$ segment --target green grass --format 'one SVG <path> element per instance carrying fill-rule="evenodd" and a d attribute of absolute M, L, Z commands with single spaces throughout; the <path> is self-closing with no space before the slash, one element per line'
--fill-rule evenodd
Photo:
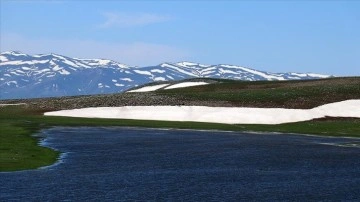
<path fill-rule="evenodd" d="M 57 159 L 59 152 L 53 150 L 49 148 L 38 146 L 38 139 L 32 136 L 35 133 L 40 129 L 40 124 L 29 122 L 28 119 L 31 119 L 31 116 L 18 107 L 0 107 L 0 171 L 8 171 L 28 169 L 36 168 L 48 165 L 52 163 Z"/>
<path fill-rule="evenodd" d="M 316 120 L 303 122 L 291 123 L 275 125 L 238 125 L 246 131 L 258 131 L 271 132 L 292 133 L 305 134 L 326 136 L 341 137 L 360 137 L 360 119 L 335 119 L 333 120 Z"/>
<path fill-rule="evenodd" d="M 218 101 L 229 102 L 236 106 L 274 107 L 297 108 L 311 108 L 328 103 L 351 99 L 360 99 L 360 77 L 348 78 L 335 78 L 318 80 L 298 81 L 258 81 L 254 82 L 240 81 L 222 81 L 218 83 L 187 88 L 181 88 L 166 90 L 156 91 L 157 94 L 161 95 L 174 96 L 172 97 L 180 96 L 188 100 L 199 101 Z"/>
<path fill-rule="evenodd" d="M 49 165 L 55 162 L 60 152 L 38 145 L 38 139 L 32 135 L 42 129 L 55 126 L 125 126 L 157 128 L 197 129 L 206 130 L 244 131 L 275 132 L 309 134 L 332 136 L 337 136 L 360 137 L 360 119 L 320 120 L 305 122 L 275 125 L 236 125 L 208 123 L 188 122 L 154 121 L 130 120 L 108 119 L 75 118 L 63 117 L 51 117 L 41 116 L 42 112 L 32 110 L 19 106 L 13 106 L 11 107 L 0 107 L 0 171 L 11 171 L 37 168 L 43 166 Z"/>

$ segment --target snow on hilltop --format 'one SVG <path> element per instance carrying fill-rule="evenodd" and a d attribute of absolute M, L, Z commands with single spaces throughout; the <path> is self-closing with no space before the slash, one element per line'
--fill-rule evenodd
<path fill-rule="evenodd" d="M 104 59 L 85 59 L 73 58 L 56 54 L 44 54 L 30 55 L 15 51 L 8 51 L 0 53 L 0 99 L 23 98 L 80 95 L 122 92 L 134 87 L 148 83 L 158 81 L 174 81 L 192 78 L 216 78 L 242 80 L 254 81 L 259 80 L 290 80 L 327 78 L 330 75 L 323 75 L 312 73 L 271 73 L 234 65 L 206 65 L 192 62 L 164 63 L 155 66 L 137 67 L 132 67 L 115 61 Z"/>
<path fill-rule="evenodd" d="M 146 86 L 138 89 L 127 91 L 128 92 L 148 92 L 157 90 L 169 85 L 170 84 L 160 84 L 158 85 Z"/>
<path fill-rule="evenodd" d="M 159 89 L 170 89 L 181 88 L 194 86 L 205 85 L 210 84 L 206 82 L 179 82 L 181 83 L 173 84 L 162 84 L 156 85 L 146 86 L 136 89 L 128 91 L 126 92 L 148 92 L 155 91 Z"/>

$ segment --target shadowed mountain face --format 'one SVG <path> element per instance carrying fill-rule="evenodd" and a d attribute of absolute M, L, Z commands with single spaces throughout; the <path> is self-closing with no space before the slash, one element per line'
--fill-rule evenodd
<path fill-rule="evenodd" d="M 84 95 L 122 92 L 128 89 L 147 83 L 159 81 L 173 81 L 194 78 L 216 78 L 253 81 L 260 80 L 289 80 L 312 79 L 325 78 L 330 75 L 324 75 L 308 73 L 271 73 L 233 65 L 206 65 L 188 62 L 170 63 L 163 63 L 156 66 L 138 67 L 131 67 L 114 61 L 103 59 L 84 59 L 72 58 L 55 54 L 29 55 L 19 52 L 12 51 L 0 53 L 0 99 L 32 98 L 61 96 Z"/>

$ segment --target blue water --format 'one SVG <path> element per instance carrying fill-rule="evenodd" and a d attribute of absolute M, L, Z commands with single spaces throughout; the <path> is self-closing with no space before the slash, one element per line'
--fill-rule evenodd
<path fill-rule="evenodd" d="M 293 135 L 265 134 L 255 134 L 174 130 L 139 129 L 133 128 L 64 128 L 60 127 L 42 131 L 42 135 L 47 139 L 42 143 L 64 153 L 63 158 L 55 165 L 41 169 L 7 173 L 0 173 L 0 201 L 157 201 L 237 201 L 262 200 L 266 201 L 281 200 L 301 201 L 318 200 L 360 200 L 360 148 L 353 145 L 358 144 L 360 140 L 341 138 L 327 138 Z"/>

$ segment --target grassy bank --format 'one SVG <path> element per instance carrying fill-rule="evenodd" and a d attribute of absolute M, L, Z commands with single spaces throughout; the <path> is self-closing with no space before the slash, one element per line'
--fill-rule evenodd
<path fill-rule="evenodd" d="M 0 107 L 0 167 L 0 171 L 10 171 L 36 168 L 54 163 L 60 153 L 51 149 L 39 146 L 37 138 L 32 135 L 42 129 L 55 126 L 130 126 L 139 127 L 162 128 L 194 129 L 209 130 L 246 131 L 250 131 L 294 133 L 310 134 L 330 136 L 337 136 L 360 137 L 360 119 L 327 119 L 296 123 L 273 125 L 235 125 L 207 123 L 185 122 L 155 121 L 128 120 L 110 119 L 69 118 L 67 117 L 48 117 L 42 116 L 42 111 L 27 108 L 26 106 L 9 106 L 7 107 Z"/>
<path fill-rule="evenodd" d="M 41 129 L 41 123 L 31 121 L 36 115 L 32 114 L 21 107 L 12 107 L 0 107 L 0 171 L 8 171 L 28 169 L 36 168 L 49 165 L 56 161 L 59 154 L 60 153 L 49 148 L 38 146 L 39 140 L 32 135 Z"/>

